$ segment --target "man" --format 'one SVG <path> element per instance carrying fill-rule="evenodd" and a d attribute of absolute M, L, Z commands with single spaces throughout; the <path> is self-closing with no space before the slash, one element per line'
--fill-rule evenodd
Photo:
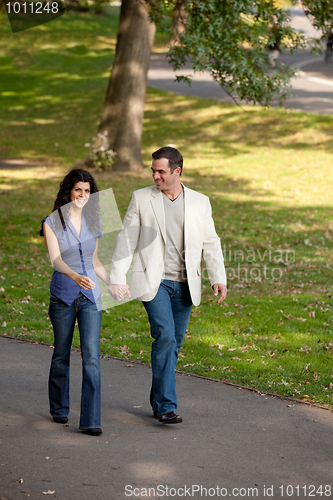
<path fill-rule="evenodd" d="M 227 297 L 226 278 L 220 240 L 215 231 L 208 197 L 185 187 L 180 181 L 183 164 L 183 158 L 179 151 L 171 147 L 164 147 L 153 153 L 152 172 L 155 185 L 134 192 L 123 222 L 123 227 L 118 236 L 116 247 L 112 260 L 109 291 L 115 300 L 121 300 L 125 293 L 141 300 L 147 312 L 153 339 L 151 356 L 152 374 L 152 385 L 150 395 L 150 402 L 155 416 L 163 423 L 173 424 L 182 422 L 181 416 L 176 413 L 177 405 L 175 370 L 179 350 L 183 342 L 190 316 L 192 304 L 199 305 L 201 297 L 201 256 L 205 259 L 208 275 L 216 297 L 220 294 L 216 304 L 220 303 Z M 134 264 L 130 292 L 125 280 L 136 247 L 138 247 L 138 254 Z"/>

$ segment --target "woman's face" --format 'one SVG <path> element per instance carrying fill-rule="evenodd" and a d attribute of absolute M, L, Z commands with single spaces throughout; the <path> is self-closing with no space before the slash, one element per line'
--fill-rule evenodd
<path fill-rule="evenodd" d="M 86 203 L 88 202 L 90 195 L 90 183 L 88 182 L 83 182 L 79 181 L 81 182 L 76 183 L 71 191 L 71 200 L 77 208 L 83 208 Z"/>

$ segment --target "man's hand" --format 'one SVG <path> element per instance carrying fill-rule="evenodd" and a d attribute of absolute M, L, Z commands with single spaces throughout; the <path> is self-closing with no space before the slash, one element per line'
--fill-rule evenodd
<path fill-rule="evenodd" d="M 224 301 L 227 295 L 227 289 L 225 285 L 223 284 L 218 283 L 213 285 L 214 295 L 215 296 L 217 297 L 220 291 L 221 295 L 219 299 L 218 299 L 216 303 L 219 304 L 223 301 Z"/>
<path fill-rule="evenodd" d="M 125 294 L 129 297 L 131 297 L 130 291 L 128 285 L 126 284 L 127 285 L 110 284 L 108 288 L 108 290 L 111 295 L 115 300 L 120 301 L 122 300 Z"/>

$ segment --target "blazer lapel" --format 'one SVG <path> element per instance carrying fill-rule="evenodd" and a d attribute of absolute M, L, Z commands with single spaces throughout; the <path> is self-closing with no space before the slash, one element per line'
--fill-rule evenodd
<path fill-rule="evenodd" d="M 191 209 L 192 200 L 191 199 L 191 191 L 189 190 L 182 184 L 183 185 L 184 193 L 184 244 L 185 250 L 191 239 L 191 224 L 192 220 L 191 213 L 193 216 L 193 212 Z"/>
<path fill-rule="evenodd" d="M 189 213 L 188 206 L 188 193 L 186 187 L 182 183 L 184 194 L 184 251 L 187 247 L 188 235 L 188 227 L 187 214 Z"/>
<path fill-rule="evenodd" d="M 164 242 L 166 242 L 165 219 L 164 207 L 163 202 L 163 193 L 155 188 L 152 192 L 151 197 L 151 204 L 157 221 L 163 238 Z"/>

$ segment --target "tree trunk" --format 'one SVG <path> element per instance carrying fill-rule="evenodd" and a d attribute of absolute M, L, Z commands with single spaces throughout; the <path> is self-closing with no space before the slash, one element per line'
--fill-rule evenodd
<path fill-rule="evenodd" d="M 102 12 L 101 0 L 95 0 L 95 14 L 101 14 Z"/>
<path fill-rule="evenodd" d="M 113 165 L 113 170 L 136 171 L 142 168 L 141 146 L 144 106 L 146 94 L 147 80 L 151 49 L 153 44 L 155 32 L 155 25 L 150 20 L 148 14 L 148 8 L 144 1 L 136 0 L 122 0 L 119 26 L 118 30 L 116 52 L 98 133 L 105 134 L 110 148 L 117 153 Z"/>
<path fill-rule="evenodd" d="M 179 44 L 179 34 L 180 34 L 186 31 L 187 20 L 188 18 L 188 13 L 185 9 L 186 4 L 186 0 L 175 0 L 175 3 L 172 16 L 173 35 L 170 41 L 171 44 Z"/>

